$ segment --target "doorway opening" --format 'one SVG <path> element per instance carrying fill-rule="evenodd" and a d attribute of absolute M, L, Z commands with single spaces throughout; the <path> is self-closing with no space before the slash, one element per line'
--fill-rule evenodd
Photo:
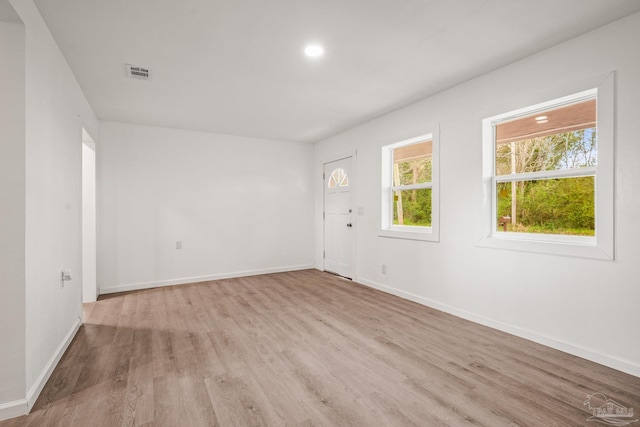
<path fill-rule="evenodd" d="M 84 127 L 82 130 L 82 303 L 95 302 L 98 294 L 97 289 L 97 265 L 96 210 L 96 164 L 95 143 Z"/>

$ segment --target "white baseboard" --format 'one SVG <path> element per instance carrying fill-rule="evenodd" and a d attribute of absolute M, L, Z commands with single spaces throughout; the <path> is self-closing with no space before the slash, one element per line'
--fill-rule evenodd
<path fill-rule="evenodd" d="M 28 411 L 30 411 L 36 401 L 49 378 L 66 350 L 75 336 L 81 324 L 81 319 L 78 317 L 65 337 L 53 354 L 43 370 L 27 393 L 26 402 L 28 407 Z"/>
<path fill-rule="evenodd" d="M 635 376 L 640 378 L 640 365 L 631 361 L 618 358 L 581 345 L 556 338 L 531 330 L 515 326 L 453 307 L 443 303 L 365 279 L 359 277 L 357 282 L 369 287 L 442 311 L 464 319 L 508 333 L 570 354 L 574 355 Z"/>
<path fill-rule="evenodd" d="M 4 403 L 0 403 L 0 421 L 1 421 L 20 416 L 25 415 L 29 412 L 27 401 L 26 399 L 22 399 Z"/>
<path fill-rule="evenodd" d="M 213 275 L 179 278 L 157 281 L 118 285 L 104 287 L 100 287 L 99 291 L 100 295 L 114 293 L 153 288 L 160 287 L 209 281 L 251 276 L 302 270 L 315 268 L 312 263 L 307 265 L 302 265 L 272 268 L 257 270 L 249 270 L 218 274 Z"/>

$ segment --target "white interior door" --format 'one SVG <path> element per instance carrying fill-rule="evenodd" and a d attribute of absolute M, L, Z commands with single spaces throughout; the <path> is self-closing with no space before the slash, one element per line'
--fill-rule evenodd
<path fill-rule="evenodd" d="M 353 194 L 352 157 L 324 164 L 324 270 L 349 278 L 354 278 L 354 260 L 353 250 L 355 246 L 355 231 L 352 198 Z"/>

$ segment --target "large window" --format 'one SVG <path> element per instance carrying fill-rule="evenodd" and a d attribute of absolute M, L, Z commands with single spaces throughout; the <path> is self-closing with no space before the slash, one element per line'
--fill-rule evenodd
<path fill-rule="evenodd" d="M 528 233 L 595 236 L 595 188 L 594 183 L 597 161 L 597 148 L 596 91 L 590 91 L 569 104 L 556 106 L 527 115 L 495 122 L 495 161 L 496 231 Z"/>
<path fill-rule="evenodd" d="M 555 247 L 537 245 L 539 251 L 573 255 L 583 255 L 609 258 L 613 257 L 613 85 L 611 84 L 489 118 L 484 121 L 484 173 L 491 197 L 489 238 L 511 241 L 504 246 L 518 249 L 519 242 L 528 242 L 522 248 L 529 251 L 538 243 L 554 243 Z M 566 244 L 564 249 L 558 249 L 558 244 Z M 590 251 L 584 248 L 599 248 Z"/>
<path fill-rule="evenodd" d="M 382 186 L 383 190 L 382 201 L 382 236 L 406 238 L 422 240 L 438 240 L 438 167 L 437 163 L 438 145 L 438 136 L 436 131 L 421 135 L 382 147 Z"/>

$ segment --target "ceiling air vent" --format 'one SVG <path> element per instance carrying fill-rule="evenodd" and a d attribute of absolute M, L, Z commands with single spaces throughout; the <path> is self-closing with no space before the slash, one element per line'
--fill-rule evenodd
<path fill-rule="evenodd" d="M 130 65 L 131 64 L 126 64 L 126 68 L 127 76 L 133 78 L 141 79 L 144 80 L 148 80 L 150 77 L 150 69 L 138 66 Z"/>

